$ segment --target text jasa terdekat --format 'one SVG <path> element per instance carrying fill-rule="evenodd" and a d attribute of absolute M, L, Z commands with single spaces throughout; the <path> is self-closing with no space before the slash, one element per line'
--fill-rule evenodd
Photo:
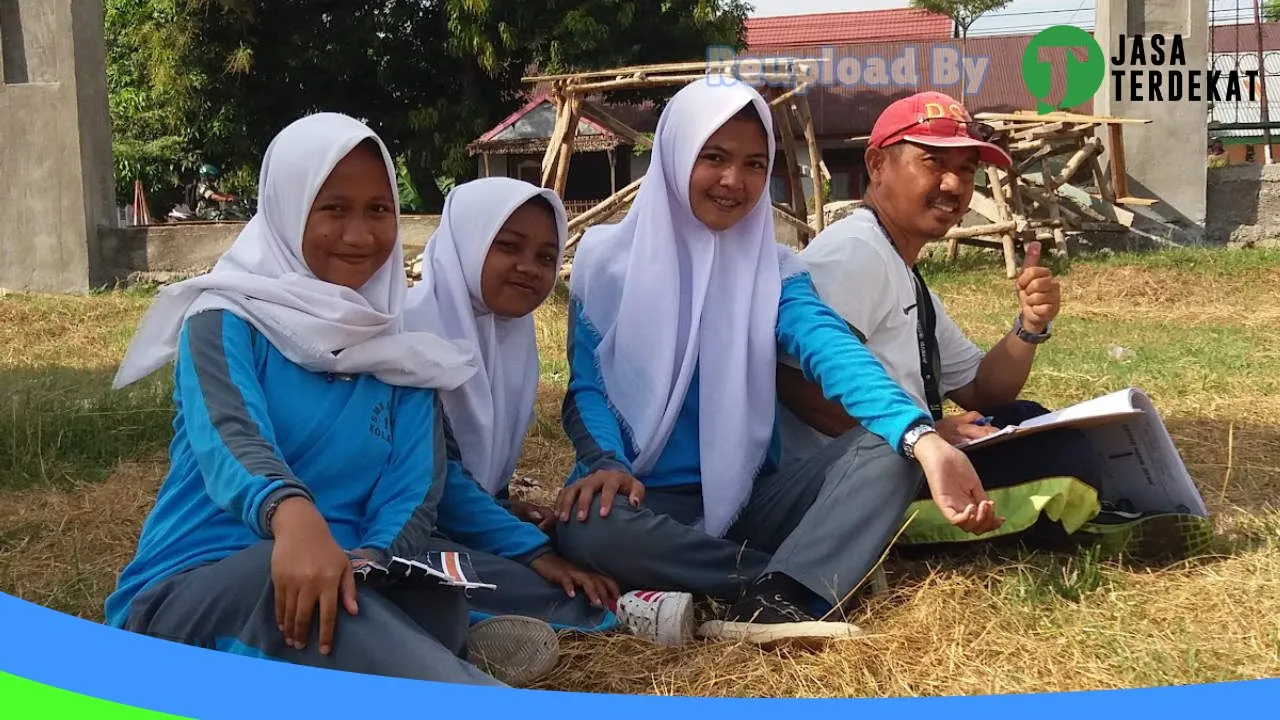
<path fill-rule="evenodd" d="M 1258 80 L 1258 70 L 1225 70 L 1189 68 L 1182 36 L 1177 34 L 1167 37 L 1161 34 L 1147 35 L 1120 35 L 1116 54 L 1110 59 L 1113 97 L 1117 101 L 1240 101 L 1246 98 L 1254 102 Z"/>

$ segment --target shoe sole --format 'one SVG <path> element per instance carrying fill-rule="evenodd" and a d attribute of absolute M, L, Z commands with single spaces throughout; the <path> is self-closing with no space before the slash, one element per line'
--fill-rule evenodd
<path fill-rule="evenodd" d="M 1211 546 L 1213 535 L 1212 525 L 1205 519 L 1195 516 L 1172 514 L 1153 516 L 1108 532 L 1104 529 L 1097 530 L 1100 544 L 1108 551 L 1134 561 L 1152 563 L 1167 563 L 1180 561 L 1203 554 Z"/>
<path fill-rule="evenodd" d="M 691 594 L 683 593 L 668 602 L 673 602 L 674 612 L 678 619 L 676 623 L 678 629 L 676 637 L 664 636 L 659 632 L 655 640 L 658 644 L 669 647 L 679 647 L 690 643 L 694 640 L 695 626 L 695 620 L 693 599 Z"/>
<path fill-rule="evenodd" d="M 851 623 L 818 621 L 773 624 L 723 621 L 708 621 L 698 629 L 698 636 L 711 640 L 748 642 L 769 649 L 785 646 L 796 646 L 813 651 L 819 651 L 835 640 L 857 637 L 864 633 L 861 629 Z"/>
<path fill-rule="evenodd" d="M 557 633 L 545 622 L 523 616 L 496 616 L 480 621 L 469 629 L 467 639 L 468 661 L 483 671 L 511 687 L 525 687 L 545 677 L 554 670 L 559 661 L 559 645 Z"/>

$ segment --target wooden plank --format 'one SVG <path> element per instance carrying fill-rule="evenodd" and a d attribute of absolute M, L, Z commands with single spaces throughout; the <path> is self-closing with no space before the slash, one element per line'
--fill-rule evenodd
<path fill-rule="evenodd" d="M 1069 184 L 1057 187 L 1056 192 L 1081 208 L 1099 221 L 1112 221 L 1130 227 L 1135 217 L 1133 213 L 1117 205 L 1106 203 L 1090 195 L 1082 189 Z M 1030 196 L 1047 201 L 1047 192 L 1042 186 L 1042 179 L 1039 173 L 1026 173 L 1021 178 L 1029 184 L 1026 190 Z"/>
<path fill-rule="evenodd" d="M 1049 122 L 1063 121 L 1070 122 L 1085 122 L 1111 125 L 1126 124 L 1150 124 L 1152 119 L 1111 116 L 1104 116 L 1088 115 L 1056 111 L 1041 115 L 1031 111 L 1020 111 L 1016 113 L 1006 113 L 984 112 L 973 116 L 977 120 L 1004 120 L 1018 122 L 1034 121 Z"/>
<path fill-rule="evenodd" d="M 1112 191 L 1116 197 L 1129 197 L 1127 178 L 1123 137 L 1123 128 L 1117 125 L 1113 125 L 1108 128 L 1111 142 L 1111 183 Z"/>
<path fill-rule="evenodd" d="M 1015 122 L 995 121 L 989 124 L 991 124 L 1002 132 L 1011 133 L 1030 128 L 1036 127 L 1042 125 L 1042 123 L 1036 122 Z"/>
<path fill-rule="evenodd" d="M 1122 205 L 1149 206 L 1157 204 L 1161 201 L 1155 199 L 1134 197 L 1120 197 L 1122 198 L 1117 198 L 1115 202 Z"/>
<path fill-rule="evenodd" d="M 1066 130 L 1066 125 L 1062 121 L 1045 124 L 1012 134 L 1016 140 L 1030 140 L 1046 138 Z"/>

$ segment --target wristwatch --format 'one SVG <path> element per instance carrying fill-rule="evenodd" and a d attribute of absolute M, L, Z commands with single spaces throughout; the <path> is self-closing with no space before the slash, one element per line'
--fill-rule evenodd
<path fill-rule="evenodd" d="M 1013 328 L 1013 332 L 1018 338 L 1027 343 L 1035 345 L 1043 343 L 1051 338 L 1052 326 L 1052 322 L 1047 324 L 1043 333 L 1032 333 L 1024 327 L 1021 313 L 1016 316 Z"/>
<path fill-rule="evenodd" d="M 915 460 L 915 453 L 914 448 L 919 439 L 928 434 L 936 433 L 935 428 L 930 425 L 924 424 L 918 424 L 907 430 L 903 437 L 902 444 L 902 453 L 907 459 Z"/>

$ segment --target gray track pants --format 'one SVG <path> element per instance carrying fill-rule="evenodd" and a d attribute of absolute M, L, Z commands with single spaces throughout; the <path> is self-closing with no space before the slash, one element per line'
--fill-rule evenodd
<path fill-rule="evenodd" d="M 467 684 L 501 686 L 500 682 L 464 660 L 468 617 L 467 599 L 461 590 L 439 587 L 376 590 L 361 585 L 358 596 L 358 614 L 353 617 L 340 608 L 331 655 L 321 655 L 318 649 L 318 630 L 313 622 L 312 637 L 303 651 L 287 647 L 276 624 L 274 593 L 270 570 L 273 541 L 263 541 L 216 563 L 198 567 L 168 578 L 138 595 L 124 629 L 185 644 L 297 664 L 367 674 Z"/>
<path fill-rule="evenodd" d="M 607 518 L 599 518 L 599 497 L 595 501 L 586 522 L 573 518 L 557 527 L 561 551 L 573 562 L 613 577 L 625 589 L 682 590 L 733 601 L 739 598 L 747 585 L 766 572 L 781 572 L 806 586 L 831 607 L 842 601 L 873 567 L 902 523 L 904 514 L 923 482 L 920 466 L 901 457 L 881 439 L 858 426 L 811 456 L 776 473 L 758 478 L 746 506 L 724 539 L 712 537 L 692 526 L 703 512 L 700 487 L 647 490 L 642 507 L 633 510 L 620 495 Z"/>
<path fill-rule="evenodd" d="M 520 615 L 543 620 L 558 630 L 574 630 L 582 632 L 601 632 L 615 629 L 619 623 L 611 611 L 591 605 L 585 593 L 578 591 L 576 597 L 570 598 L 561 586 L 552 584 L 526 565 L 511 559 L 473 550 L 447 539 L 436 537 L 431 540 L 430 549 L 467 553 L 474 569 L 481 581 L 497 585 L 497 590 L 479 589 L 472 590 L 469 597 L 470 619 L 472 623 L 497 615 Z"/>

